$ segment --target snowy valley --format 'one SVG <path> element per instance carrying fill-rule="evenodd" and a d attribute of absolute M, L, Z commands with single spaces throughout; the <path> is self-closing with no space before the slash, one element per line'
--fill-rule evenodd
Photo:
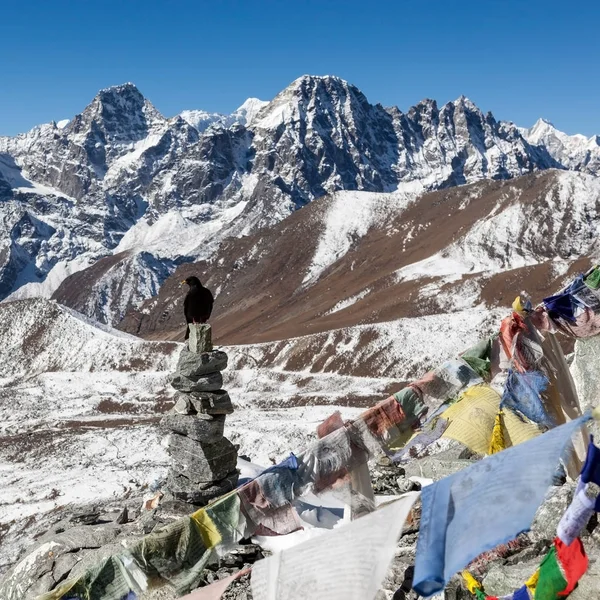
<path fill-rule="evenodd" d="M 230 355 L 223 379 L 236 411 L 227 418 L 225 434 L 253 462 L 268 467 L 314 439 L 316 427 L 337 410 L 348 420 L 497 330 L 516 295 L 526 289 L 536 302 L 600 260 L 600 138 L 566 135 L 542 119 L 528 130 L 496 119 L 464 97 L 440 106 L 427 99 L 405 111 L 370 103 L 359 89 L 336 77 L 303 76 L 268 102 L 250 98 L 230 115 L 188 109 L 173 117 L 163 117 L 132 83 L 101 90 L 83 112 L 68 120 L 42 125 L 20 136 L 0 138 L 0 469 L 0 577 L 49 529 L 69 526 L 83 515 L 142 506 L 163 484 L 169 463 L 158 422 L 175 404 L 169 380 L 183 346 L 182 279 L 195 273 L 215 294 L 214 341 Z M 451 460 L 464 460 L 459 447 Z"/>

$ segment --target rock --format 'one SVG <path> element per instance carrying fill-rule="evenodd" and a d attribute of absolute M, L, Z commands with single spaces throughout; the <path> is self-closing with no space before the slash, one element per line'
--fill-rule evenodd
<path fill-rule="evenodd" d="M 544 501 L 538 510 L 532 524 L 530 536 L 533 542 L 547 541 L 550 542 L 556 537 L 557 526 L 564 513 L 572 500 L 575 487 L 575 482 L 558 487 L 553 487 L 549 488 Z"/>
<path fill-rule="evenodd" d="M 221 480 L 230 473 L 235 470 L 237 462 L 237 449 L 230 441 L 224 438 L 213 444 L 208 444 L 195 441 L 187 437 L 174 433 L 169 436 L 168 445 L 168 451 L 172 458 L 172 470 L 183 475 L 195 483 L 203 483 Z"/>
<path fill-rule="evenodd" d="M 64 579 L 79 560 L 76 553 L 70 553 L 72 552 L 61 555 L 55 561 L 53 571 L 53 575 L 57 581 Z"/>
<path fill-rule="evenodd" d="M 197 412 L 192 404 L 188 393 L 177 392 L 174 397 L 175 403 L 172 409 L 172 412 L 177 414 L 188 415 L 196 414 Z"/>
<path fill-rule="evenodd" d="M 570 369 L 577 391 L 581 406 L 584 411 L 597 405 L 600 397 L 600 369 L 598 369 L 600 352 L 600 336 L 596 336 L 584 339 L 577 339 L 575 343 L 574 354 L 574 359 Z"/>
<path fill-rule="evenodd" d="M 438 480 L 457 472 L 473 464 L 473 461 L 454 458 L 447 459 L 444 452 L 437 455 L 425 457 L 421 459 L 415 459 L 404 465 L 405 475 L 407 479 L 412 476 L 428 478 Z"/>
<path fill-rule="evenodd" d="M 192 352 L 184 347 L 180 355 L 176 371 L 180 374 L 186 377 L 192 378 L 224 370 L 227 366 L 228 361 L 228 357 L 226 353 L 220 350 L 215 351 L 198 353 Z"/>
<path fill-rule="evenodd" d="M 415 481 L 413 481 L 400 477 L 397 480 L 397 487 L 400 494 L 406 493 L 410 491 L 421 491 L 421 484 Z"/>
<path fill-rule="evenodd" d="M 500 596 L 509 594 L 522 587 L 539 566 L 541 557 L 528 562 L 521 562 L 517 564 L 509 565 L 500 563 L 492 565 L 489 571 L 482 581 L 486 594 L 493 596 Z"/>
<path fill-rule="evenodd" d="M 186 392 L 212 392 L 220 390 L 223 385 L 223 379 L 220 372 L 213 373 L 198 377 L 190 378 L 176 373 L 172 376 L 171 383 L 172 387 L 179 391 Z"/>
<path fill-rule="evenodd" d="M 73 523 L 85 525 L 93 525 L 97 523 L 100 515 L 100 511 L 95 510 L 87 512 L 76 513 L 69 518 L 70 522 Z"/>
<path fill-rule="evenodd" d="M 125 506 L 118 516 L 116 520 L 116 523 L 121 525 L 127 523 L 129 519 L 127 506 L 126 508 Z"/>
<path fill-rule="evenodd" d="M 224 415 L 233 413 L 234 409 L 230 398 L 228 394 L 225 390 L 218 390 L 209 392 L 177 392 L 174 397 L 175 403 L 171 414 L 190 415 Z"/>
<path fill-rule="evenodd" d="M 57 572 L 63 577 L 82 562 L 82 558 L 95 553 L 98 549 L 114 543 L 123 530 L 112 523 L 102 525 L 90 525 L 74 527 L 60 534 L 50 531 L 40 539 L 40 542 L 11 569 L 7 573 L 0 583 L 0 599 L 5 600 L 22 600 L 26 598 L 33 598 L 52 589 L 59 578 Z"/>
<path fill-rule="evenodd" d="M 150 498 L 146 499 L 144 503 L 144 509 L 147 510 L 152 510 L 156 508 L 160 503 L 161 500 L 164 495 L 162 492 L 158 491 L 155 495 Z"/>
<path fill-rule="evenodd" d="M 224 390 L 219 390 L 216 392 L 208 393 L 196 393 L 190 396 L 192 404 L 198 413 L 204 413 L 210 415 L 225 415 L 233 413 L 234 409 L 228 393 Z"/>
<path fill-rule="evenodd" d="M 237 484 L 239 476 L 237 471 L 228 475 L 219 481 L 214 482 L 207 487 L 203 487 L 193 482 L 183 475 L 176 474 L 171 472 L 168 477 L 167 482 L 167 486 L 170 493 L 176 498 L 185 502 L 201 506 L 205 505 L 212 499 L 220 496 L 234 489 Z"/>
<path fill-rule="evenodd" d="M 195 353 L 210 352 L 213 350 L 212 341 L 212 330 L 210 324 L 188 324 L 189 334 L 188 345 L 189 351 Z"/>
<path fill-rule="evenodd" d="M 206 414 L 193 415 L 171 414 L 166 414 L 160 422 L 160 427 L 195 440 L 207 443 L 214 443 L 223 437 L 225 421 L 225 415 L 216 415 L 214 416 Z"/>

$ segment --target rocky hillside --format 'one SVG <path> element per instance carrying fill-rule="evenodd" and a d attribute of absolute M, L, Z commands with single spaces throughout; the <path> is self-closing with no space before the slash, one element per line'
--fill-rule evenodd
<path fill-rule="evenodd" d="M 509 123 L 499 122 L 463 97 L 439 107 L 434 100 L 425 100 L 405 112 L 371 103 L 357 88 L 336 77 L 303 76 L 267 103 L 251 99 L 228 117 L 190 110 L 169 119 L 160 114 L 132 83 L 102 90 L 85 110 L 67 123 L 51 123 L 14 138 L 0 138 L 0 299 L 52 294 L 68 275 L 87 269 L 87 299 L 76 305 L 88 315 L 107 323 L 117 324 L 127 312 L 155 294 L 164 280 L 181 264 L 213 257 L 221 241 L 274 226 L 299 208 L 320 197 L 344 190 L 389 193 L 408 185 L 428 191 L 483 180 L 503 180 L 554 167 L 595 172 L 595 161 L 572 161 L 546 147 L 543 141 Z M 108 257 L 102 266 L 97 266 L 98 259 Z"/>
<path fill-rule="evenodd" d="M 508 307 L 523 288 L 536 300 L 552 293 L 562 280 L 578 270 L 586 269 L 597 255 L 600 230 L 600 182 L 595 176 L 552 170 L 505 181 L 486 181 L 418 195 L 412 190 L 384 194 L 340 192 L 318 200 L 266 232 L 225 242 L 216 260 L 184 265 L 163 285 L 158 296 L 145 302 L 138 311 L 130 313 L 121 325 L 126 331 L 155 339 L 163 337 L 178 339 L 184 332 L 181 279 L 192 273 L 200 274 L 217 295 L 214 316 L 215 332 L 224 343 L 251 343 L 278 340 L 371 323 L 382 323 L 400 318 L 438 315 L 452 321 L 458 312 L 484 306 Z M 73 276 L 55 295 L 59 300 L 82 308 L 89 297 L 81 274 Z M 374 340 L 365 336 L 361 346 Z"/>

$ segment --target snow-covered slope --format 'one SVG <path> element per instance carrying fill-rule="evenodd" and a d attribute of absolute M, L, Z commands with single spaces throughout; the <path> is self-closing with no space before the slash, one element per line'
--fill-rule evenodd
<path fill-rule="evenodd" d="M 134 272 L 142 285 L 115 285 L 114 273 L 104 270 L 83 310 L 107 322 L 118 323 L 128 309 L 137 307 L 181 262 L 212 257 L 224 239 L 267 229 L 316 198 L 342 190 L 389 192 L 410 181 L 428 190 L 486 179 L 504 179 L 560 165 L 542 145 L 529 143 L 514 125 L 498 122 L 464 97 L 440 107 L 428 99 L 405 112 L 370 103 L 357 88 L 336 77 L 302 76 L 268 103 L 251 98 L 230 116 L 188 111 L 170 119 L 162 116 L 132 83 L 102 90 L 83 112 L 67 122 L 45 124 L 15 138 L 0 138 L 0 185 L 1 213 L 0 297 L 17 298 L 51 294 L 67 276 L 95 264 L 102 256 L 108 256 L 120 273 Z"/>
<path fill-rule="evenodd" d="M 527 289 L 536 299 L 552 293 L 560 280 L 600 258 L 600 180 L 593 175 L 555 170 L 550 170 L 504 181 L 486 181 L 422 194 L 403 183 L 395 193 L 341 192 L 319 199 L 266 232 L 224 243 L 215 260 L 183 265 L 162 285 L 159 294 L 130 314 L 120 325 L 127 331 L 156 339 L 164 337 L 178 340 L 184 329 L 180 281 L 195 272 L 217 293 L 214 317 L 216 335 L 225 343 L 251 343 L 279 340 L 362 324 L 459 311 L 482 305 L 507 307 L 522 289 Z M 84 287 L 73 278 L 74 287 Z"/>
<path fill-rule="evenodd" d="M 78 512 L 79 508 L 118 503 L 120 499 L 140 495 L 165 477 L 168 460 L 157 424 L 162 414 L 172 406 L 173 391 L 168 384 L 168 374 L 174 370 L 181 344 L 147 342 L 98 324 L 49 300 L 37 299 L 0 304 L 0 330 L 2 334 L 0 392 L 0 471 L 3 483 L 0 487 L 0 576 L 37 537 L 55 523 Z M 425 371 L 435 361 L 457 353 L 466 344 L 489 332 L 497 323 L 482 310 L 468 311 L 449 321 L 431 318 L 356 328 L 292 340 L 284 344 L 225 347 L 231 360 L 223 381 L 237 409 L 227 420 L 226 435 L 240 446 L 240 452 L 265 465 L 303 447 L 315 434 L 316 426 L 338 408 L 349 419 L 398 388 L 402 380 Z M 356 359 L 371 369 L 368 377 L 352 374 L 348 365 Z M 383 352 L 387 358 L 380 370 L 372 369 Z M 431 347 L 440 331 L 444 332 L 444 342 Z M 307 357 L 316 348 L 315 365 Z M 376 332 L 380 338 L 362 344 Z M 418 332 L 425 332 L 420 345 Z"/>

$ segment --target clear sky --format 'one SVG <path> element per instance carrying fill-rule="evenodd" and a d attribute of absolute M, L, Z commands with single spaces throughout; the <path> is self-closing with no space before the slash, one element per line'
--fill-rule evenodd
<path fill-rule="evenodd" d="M 476 0 L 392 0 L 193 0 L 13 0 L 2 2 L 0 20 L 0 135 L 12 135 L 44 122 L 72 117 L 87 105 L 99 89 L 132 80 L 166 117 L 191 108 L 230 113 L 250 95 L 268 100 L 301 74 L 335 74 L 358 86 L 372 103 L 396 105 L 403 111 L 426 96 L 442 103 L 465 94 L 484 111 L 491 110 L 498 119 L 510 120 L 527 127 L 543 116 L 568 133 L 600 134 L 599 78 L 599 47 L 600 3 L 589 0 Z"/>

